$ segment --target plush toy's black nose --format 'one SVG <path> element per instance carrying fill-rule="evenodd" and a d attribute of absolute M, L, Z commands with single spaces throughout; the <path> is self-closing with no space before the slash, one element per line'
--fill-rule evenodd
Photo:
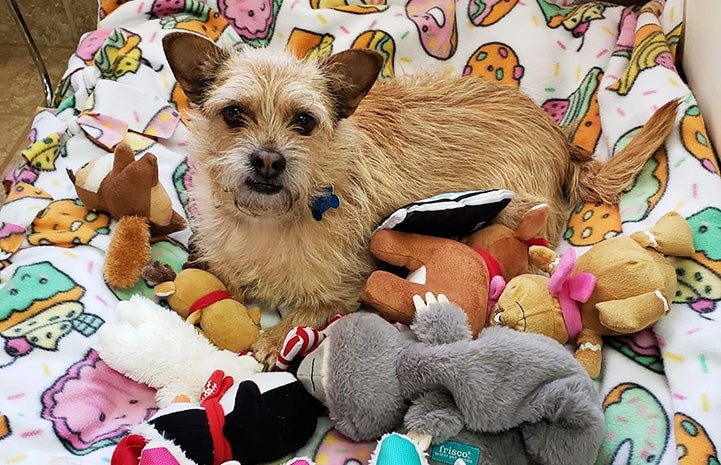
<path fill-rule="evenodd" d="M 280 175 L 284 170 L 286 166 L 286 159 L 279 153 L 273 150 L 261 149 L 252 153 L 250 157 L 250 163 L 257 175 L 262 177 L 265 179 L 271 179 Z"/>

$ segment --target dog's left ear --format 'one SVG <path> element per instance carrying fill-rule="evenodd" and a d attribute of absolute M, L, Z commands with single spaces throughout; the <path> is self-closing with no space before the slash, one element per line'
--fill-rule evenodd
<path fill-rule="evenodd" d="M 321 67 L 328 78 L 330 91 L 336 105 L 336 114 L 339 119 L 345 118 L 353 114 L 360 102 L 370 90 L 374 84 L 383 65 L 383 57 L 377 52 L 367 49 L 350 49 L 330 56 Z"/>

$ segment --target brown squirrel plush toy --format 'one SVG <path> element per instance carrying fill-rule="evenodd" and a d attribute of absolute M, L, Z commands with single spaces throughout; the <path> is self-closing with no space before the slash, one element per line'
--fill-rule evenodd
<path fill-rule="evenodd" d="M 68 170 L 68 175 L 75 186 L 78 197 L 88 209 L 106 212 L 119 221 L 106 254 L 104 269 L 105 280 L 112 286 L 118 288 L 130 288 L 136 283 L 151 254 L 150 241 L 151 237 L 162 236 L 185 229 L 186 223 L 182 216 L 173 210 L 169 195 L 159 181 L 157 159 L 153 153 L 146 153 L 140 160 L 135 160 L 133 151 L 127 143 L 121 142 L 115 148 L 114 153 L 101 156 L 89 162 L 74 173 Z"/>

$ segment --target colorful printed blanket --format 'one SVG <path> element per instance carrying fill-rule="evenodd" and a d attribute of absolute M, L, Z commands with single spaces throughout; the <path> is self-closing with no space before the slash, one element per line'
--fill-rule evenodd
<path fill-rule="evenodd" d="M 114 319 L 115 302 L 136 293 L 153 296 L 149 284 L 141 280 L 131 290 L 110 289 L 102 279 L 103 257 L 116 223 L 102 213 L 89 212 L 79 201 L 66 173 L 108 152 L 124 138 L 140 157 L 149 150 L 159 159 L 160 177 L 177 211 L 187 211 L 187 188 L 192 181 L 188 163 L 188 133 L 184 125 L 187 101 L 168 67 L 161 46 L 162 36 L 173 30 L 193 30 L 221 43 L 288 48 L 299 56 L 320 57 L 351 47 L 369 47 L 386 57 L 380 80 L 425 69 L 478 76 L 522 88 L 566 130 L 572 140 L 606 159 L 625 145 L 658 107 L 674 97 L 682 100 L 677 129 L 648 163 L 618 208 L 583 204 L 572 213 L 562 248 L 576 247 L 578 253 L 605 238 L 650 227 L 664 213 L 674 209 L 688 218 L 695 235 L 696 255 L 677 262 L 678 290 L 671 313 L 653 328 L 636 335 L 607 340 L 601 386 L 608 430 L 597 464 L 717 464 L 721 435 L 721 319 L 716 312 L 721 295 L 721 184 L 718 167 L 696 101 L 673 66 L 682 26 L 683 0 L 652 0 L 639 12 L 596 2 L 568 7 L 560 0 L 372 0 L 365 4 L 343 0 L 101 0 L 99 29 L 84 36 L 68 64 L 59 107 L 37 111 L 23 162 L 6 174 L 7 201 L 0 211 L 0 380 L 0 463 L 27 465 L 108 463 L 113 448 L 129 427 L 155 412 L 153 392 L 109 369 L 94 351 L 98 326 Z M 321 465 L 366 464 L 373 444 L 352 444 L 336 433 L 324 419 L 314 439 L 298 454 L 311 456 Z M 187 230 L 154 242 L 152 256 L 178 269 L 187 256 Z"/>

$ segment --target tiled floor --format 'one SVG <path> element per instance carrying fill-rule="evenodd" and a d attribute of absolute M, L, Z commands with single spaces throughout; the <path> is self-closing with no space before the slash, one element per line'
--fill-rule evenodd
<path fill-rule="evenodd" d="M 4 134 L 5 140 L 0 146 L 0 173 L 4 174 L 9 165 L 19 159 L 19 153 L 27 144 L 26 138 L 32 118 L 38 106 L 43 105 L 43 93 L 40 79 L 32 60 L 24 45 L 0 45 L 0 83 L 5 100 L 0 106 L 0 134 Z M 65 70 L 69 58 L 73 52 L 72 48 L 46 48 L 43 53 L 54 86 L 57 83 Z"/>

